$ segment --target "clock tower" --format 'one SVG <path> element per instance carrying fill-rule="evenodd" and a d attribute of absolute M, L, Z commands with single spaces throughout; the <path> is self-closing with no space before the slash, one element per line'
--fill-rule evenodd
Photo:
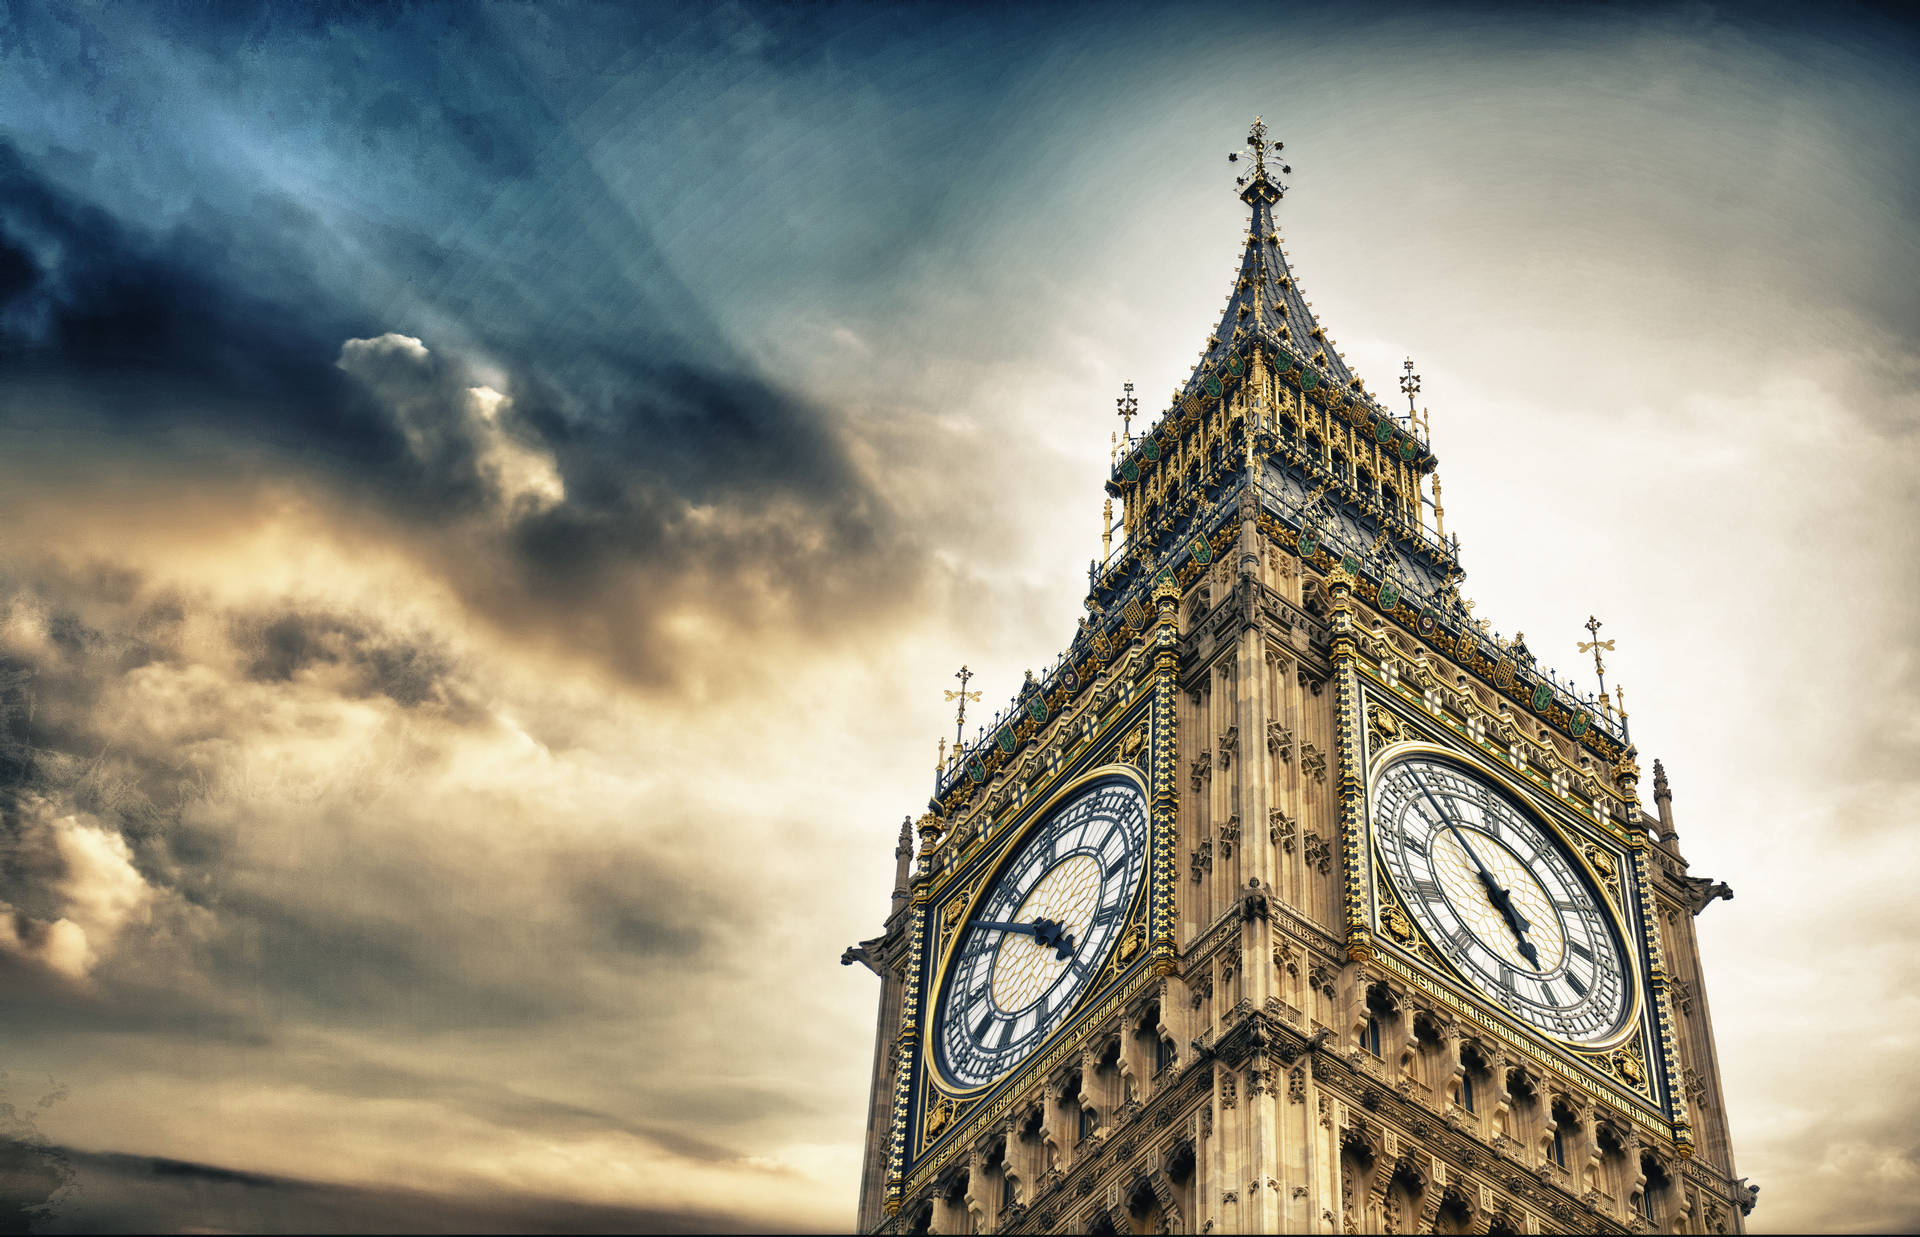
<path fill-rule="evenodd" d="M 1279 148 L 1257 120 L 1235 160 L 1251 220 L 1241 266 L 1197 367 L 1155 422 L 1120 446 L 1106 488 L 1123 506 L 1123 542 L 1091 570 L 1086 616 L 1065 652 L 947 760 L 925 813 L 902 824 L 885 932 L 846 951 L 882 981 L 858 1228 L 886 1232 L 1741 1232 L 1758 1190 L 1736 1176 L 1692 919 L 1728 888 L 1692 874 L 1680 850 L 1666 773 L 1655 761 L 1650 814 L 1623 707 L 1577 690 L 1470 614 L 1410 363 L 1404 413 L 1377 403 L 1328 338 L 1298 286 L 1273 218 L 1284 191 Z"/>

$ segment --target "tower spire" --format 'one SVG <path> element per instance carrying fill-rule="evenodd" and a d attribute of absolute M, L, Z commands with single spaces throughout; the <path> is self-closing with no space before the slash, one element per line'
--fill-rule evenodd
<path fill-rule="evenodd" d="M 1278 347 L 1316 372 L 1315 382 L 1323 381 L 1338 389 L 1355 383 L 1354 375 L 1334 349 L 1299 289 L 1283 253 L 1272 211 L 1289 187 L 1276 177 L 1291 174 L 1291 165 L 1279 161 L 1285 143 L 1273 139 L 1262 118 L 1256 117 L 1241 148 L 1228 154 L 1231 164 L 1252 163 L 1246 174 L 1235 177 L 1240 197 L 1250 208 L 1248 238 L 1232 292 L 1219 324 L 1209 336 L 1193 375 L 1175 392 L 1175 408 L 1192 398 L 1214 394 L 1208 380 L 1219 381 L 1218 371 L 1258 339 L 1267 349 Z"/>

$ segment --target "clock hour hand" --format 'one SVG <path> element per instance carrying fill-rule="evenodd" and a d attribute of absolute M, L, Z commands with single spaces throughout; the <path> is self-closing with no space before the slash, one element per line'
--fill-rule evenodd
<path fill-rule="evenodd" d="M 1063 926 L 1055 921 L 1043 917 L 1034 919 L 1033 924 L 1023 924 L 992 921 L 975 921 L 973 926 L 990 930 L 1023 934 L 1035 937 L 1041 944 L 1054 948 L 1059 959 L 1064 960 L 1072 957 L 1075 948 L 1072 934 L 1066 931 Z"/>
<path fill-rule="evenodd" d="M 1480 875 L 1493 905 L 1500 911 L 1516 938 L 1518 950 L 1536 970 L 1541 970 L 1536 947 L 1525 936 L 1531 924 L 1512 903 L 1509 890 L 1500 887 L 1483 868 Z"/>
<path fill-rule="evenodd" d="M 1473 862 L 1491 903 L 1500 913 L 1514 935 L 1519 951 L 1536 970 L 1540 969 L 1536 947 L 1525 936 L 1531 925 L 1512 903 L 1510 891 L 1500 886 L 1496 879 L 1458 828 L 1449 813 L 1442 809 L 1430 791 L 1423 784 L 1420 789 L 1445 826 L 1453 835 Z"/>

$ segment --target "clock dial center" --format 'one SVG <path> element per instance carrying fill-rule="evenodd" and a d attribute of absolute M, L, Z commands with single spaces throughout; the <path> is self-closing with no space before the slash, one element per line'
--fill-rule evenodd
<path fill-rule="evenodd" d="M 1101 887 L 1101 867 L 1090 855 L 1072 856 L 1051 869 L 1032 890 L 1014 917 L 1015 921 L 1030 924 L 1044 918 L 1058 924 L 1075 940 L 1084 939 L 1098 904 Z M 1039 1000 L 1073 962 L 1072 954 L 1063 959 L 1056 948 L 1033 935 L 1008 933 L 1001 940 L 992 974 L 991 995 L 999 1009 L 1017 1013 Z"/>
<path fill-rule="evenodd" d="M 1537 947 L 1537 964 L 1525 958 L 1519 948 L 1519 942 L 1491 898 L 1461 840 L 1449 831 L 1436 834 L 1433 851 L 1434 871 L 1442 891 L 1476 939 L 1520 972 L 1551 971 L 1561 964 L 1565 953 L 1565 938 L 1548 894 L 1509 849 L 1488 834 L 1471 828 L 1463 831 L 1474 851 L 1528 923 L 1527 939 Z"/>

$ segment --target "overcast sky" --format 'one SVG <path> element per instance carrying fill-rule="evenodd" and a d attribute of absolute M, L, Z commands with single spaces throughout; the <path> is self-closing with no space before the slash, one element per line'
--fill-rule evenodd
<path fill-rule="evenodd" d="M 1914 32 L 1835 5 L 1816 23 L 1711 7 L 1465 9 L 720 7 L 683 17 L 665 8 L 87 5 L 0 8 L 0 1068 L 10 1190 L 53 1229 L 846 1226 L 855 1204 L 877 982 L 836 958 L 884 917 L 899 819 L 923 804 L 961 662 L 996 707 L 1071 637 L 1098 537 L 1114 396 L 1131 380 L 1154 413 L 1193 364 L 1236 270 L 1244 218 L 1224 156 L 1262 113 L 1295 167 L 1280 218 L 1292 262 L 1335 343 L 1383 396 L 1414 357 L 1477 612 L 1583 682 L 1582 622 L 1601 617 L 1644 760 L 1665 759 L 1687 857 L 1737 892 L 1699 919 L 1739 1170 L 1763 1186 L 1755 1230 L 1920 1228 L 1913 818 L 1919 813 L 1920 131 Z"/>

